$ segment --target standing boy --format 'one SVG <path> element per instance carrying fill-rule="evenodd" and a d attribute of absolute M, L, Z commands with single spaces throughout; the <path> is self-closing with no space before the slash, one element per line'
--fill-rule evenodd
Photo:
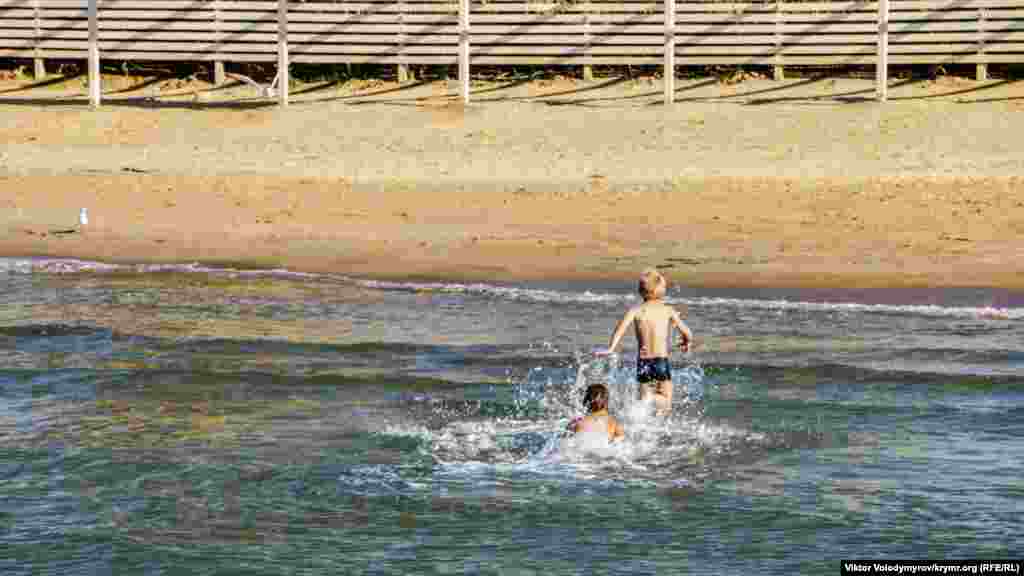
<path fill-rule="evenodd" d="M 639 292 L 644 301 L 628 311 L 615 329 L 608 349 L 598 353 L 604 355 L 614 353 L 629 325 L 633 324 L 638 343 L 637 380 L 640 386 L 639 395 L 643 402 L 653 397 L 656 411 L 659 416 L 670 413 L 673 389 L 669 359 L 669 337 L 674 326 L 681 334 L 679 346 L 684 353 L 690 349 L 693 336 L 691 331 L 682 321 L 678 312 L 663 302 L 667 286 L 665 278 L 655 269 L 647 269 L 642 273 L 639 283 Z"/>

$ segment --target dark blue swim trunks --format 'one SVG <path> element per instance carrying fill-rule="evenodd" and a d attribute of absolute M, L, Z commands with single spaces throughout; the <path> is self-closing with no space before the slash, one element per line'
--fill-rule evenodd
<path fill-rule="evenodd" d="M 668 358 L 664 357 L 659 357 L 655 358 L 638 358 L 637 363 L 637 382 L 642 383 L 668 381 L 671 380 L 671 371 Z"/>

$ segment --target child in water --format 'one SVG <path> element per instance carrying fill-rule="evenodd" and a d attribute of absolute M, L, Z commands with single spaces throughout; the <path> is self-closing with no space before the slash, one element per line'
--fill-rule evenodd
<path fill-rule="evenodd" d="M 665 278 L 655 269 L 647 269 L 642 273 L 639 283 L 639 292 L 644 301 L 627 312 L 614 331 L 608 350 L 598 351 L 598 355 L 613 354 L 631 323 L 634 328 L 639 347 L 637 362 L 637 381 L 640 385 L 639 398 L 645 402 L 653 398 L 657 415 L 667 415 L 671 410 L 673 390 L 669 360 L 669 339 L 673 326 L 682 334 L 679 346 L 683 352 L 689 352 L 693 338 L 692 332 L 682 321 L 678 312 L 663 302 L 667 286 Z"/>
<path fill-rule="evenodd" d="M 608 413 L 608 405 L 609 395 L 608 388 L 602 384 L 592 384 L 587 389 L 584 396 L 583 403 L 588 412 L 585 416 L 574 419 L 568 426 L 568 430 L 573 433 L 597 433 L 606 432 L 610 441 L 615 441 L 624 437 L 624 431 L 622 425 Z"/>

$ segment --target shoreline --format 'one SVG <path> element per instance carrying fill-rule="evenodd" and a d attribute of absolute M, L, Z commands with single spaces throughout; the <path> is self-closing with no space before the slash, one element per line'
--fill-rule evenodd
<path fill-rule="evenodd" d="M 300 272 L 286 269 L 229 268 L 195 263 L 160 264 L 130 263 L 115 264 L 62 258 L 13 258 L 0 256 L 0 276 L 5 273 L 100 278 L 108 274 L 120 281 L 157 275 L 173 285 L 179 282 L 193 283 L 192 275 L 200 275 L 218 286 L 227 279 L 234 286 L 245 286 L 250 281 L 258 283 L 252 289 L 259 290 L 269 282 L 310 282 L 320 287 L 324 282 L 341 290 L 398 291 L 422 295 L 455 293 L 466 296 L 587 307 L 598 305 L 628 305 L 639 300 L 634 282 L 622 281 L 589 282 L 585 281 L 465 282 L 431 279 L 399 278 L 385 279 L 329 273 Z M 666 299 L 688 316 L 690 306 L 715 309 L 767 309 L 782 313 L 805 311 L 827 311 L 843 314 L 853 311 L 945 318 L 950 321 L 967 320 L 1015 321 L 1024 318 L 1024 291 L 993 288 L 922 287 L 918 288 L 890 287 L 856 289 L 808 287 L 767 288 L 752 286 L 723 288 L 677 285 L 671 285 Z M 12 267 L 5 260 L 19 262 Z"/>
<path fill-rule="evenodd" d="M 196 263 L 340 274 L 378 279 L 471 282 L 632 282 L 643 267 L 657 266 L 672 283 L 697 288 L 865 289 L 870 288 L 983 288 L 1024 291 L 1024 259 L 1003 258 L 1024 250 L 1018 236 L 1024 207 L 1009 191 L 1024 185 L 1019 178 L 884 178 L 836 181 L 750 178 L 696 179 L 647 184 L 585 180 L 545 189 L 507 182 L 493 183 L 491 189 L 443 190 L 444 185 L 354 186 L 349 182 L 244 175 L 208 177 L 154 174 L 4 175 L 0 183 L 22 189 L 50 189 L 49 195 L 23 195 L 0 216 L 0 225 L 14 233 L 0 237 L 0 254 L 15 257 L 65 257 L 113 263 Z M 89 207 L 91 222 L 83 231 L 77 226 L 78 204 Z M 897 187 L 903 191 L 900 200 L 891 196 Z"/>
<path fill-rule="evenodd" d="M 247 267 L 243 264 L 228 262 L 148 262 L 124 261 L 116 262 L 54 256 L 0 256 L 0 273 L 69 275 L 80 274 L 223 274 L 232 276 L 271 277 L 299 280 L 306 279 L 350 282 L 371 288 L 420 290 L 449 289 L 473 292 L 534 290 L 546 293 L 585 294 L 584 299 L 592 297 L 626 297 L 635 295 L 635 278 L 621 278 L 593 280 L 588 278 L 524 280 L 507 279 L 494 281 L 459 281 L 441 277 L 361 276 L 332 272 L 316 272 L 277 268 Z M 771 302 L 779 301 L 808 304 L 851 304 L 873 306 L 933 306 L 956 308 L 1024 309 L 1024 290 L 982 286 L 889 286 L 858 288 L 811 286 L 766 287 L 757 285 L 713 286 L 673 284 L 668 291 L 671 298 L 695 298 Z"/>

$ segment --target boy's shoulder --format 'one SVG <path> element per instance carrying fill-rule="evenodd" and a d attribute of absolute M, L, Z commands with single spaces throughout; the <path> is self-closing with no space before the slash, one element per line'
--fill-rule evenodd
<path fill-rule="evenodd" d="M 637 311 L 647 310 L 670 314 L 674 313 L 675 309 L 670 305 L 661 300 L 655 301 L 646 301 L 639 304 L 633 309 Z"/>

